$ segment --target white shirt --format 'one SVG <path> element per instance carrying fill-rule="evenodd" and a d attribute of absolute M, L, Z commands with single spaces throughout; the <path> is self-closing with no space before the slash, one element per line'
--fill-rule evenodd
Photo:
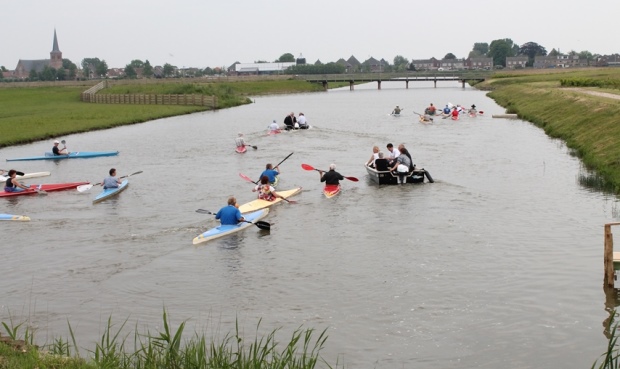
<path fill-rule="evenodd" d="M 389 158 L 392 159 L 397 158 L 400 154 L 399 150 L 395 148 L 393 148 L 393 149 L 390 153 L 390 154 Z"/>
<path fill-rule="evenodd" d="M 278 124 L 274 122 L 270 124 L 269 129 L 273 131 L 278 130 L 279 128 Z"/>
<path fill-rule="evenodd" d="M 236 146 L 239 147 L 245 146 L 245 143 L 243 137 L 237 137 L 235 140 Z"/>
<path fill-rule="evenodd" d="M 298 121 L 299 125 L 306 125 L 306 119 L 304 115 L 302 115 L 297 118 L 297 123 Z"/>

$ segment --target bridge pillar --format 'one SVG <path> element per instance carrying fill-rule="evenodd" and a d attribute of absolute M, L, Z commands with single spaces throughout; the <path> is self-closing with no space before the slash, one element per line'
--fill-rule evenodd
<path fill-rule="evenodd" d="M 325 91 L 329 90 L 328 89 L 328 83 L 327 81 L 323 81 L 322 84 Z"/>
<path fill-rule="evenodd" d="M 350 91 L 353 91 L 354 89 L 354 82 L 355 81 L 351 80 L 349 82 L 350 87 Z"/>
<path fill-rule="evenodd" d="M 379 81 L 381 80 L 377 81 L 378 85 L 378 90 L 381 90 L 381 81 Z"/>
<path fill-rule="evenodd" d="M 462 87 L 464 90 L 465 86 L 465 80 L 460 81 L 462 82 Z"/>
<path fill-rule="evenodd" d="M 406 89 L 408 89 L 409 81 L 408 80 L 404 81 L 406 82 Z"/>
<path fill-rule="evenodd" d="M 434 84 L 434 88 L 438 87 L 437 86 L 437 79 L 435 79 L 433 80 Z"/>

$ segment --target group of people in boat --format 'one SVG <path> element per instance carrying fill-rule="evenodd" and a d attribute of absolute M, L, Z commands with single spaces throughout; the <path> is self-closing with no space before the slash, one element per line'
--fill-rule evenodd
<path fill-rule="evenodd" d="M 475 116 L 478 115 L 478 111 L 476 109 L 476 105 L 473 103 L 469 109 L 465 109 L 465 107 L 460 105 L 453 105 L 449 103 L 445 105 L 444 109 L 438 110 L 431 102 L 430 105 L 425 109 L 424 114 L 421 118 L 424 122 L 429 122 L 433 121 L 432 116 L 441 115 L 445 117 L 450 117 L 454 120 L 458 119 L 460 114 L 467 114 L 471 116 Z"/>
<path fill-rule="evenodd" d="M 300 112 L 296 118 L 294 111 L 286 116 L 283 121 L 284 125 L 283 125 L 282 129 L 288 130 L 299 129 L 308 129 L 309 125 L 307 120 L 303 112 Z M 269 126 L 269 130 L 274 131 L 281 130 L 277 123 L 275 119 Z"/>
<path fill-rule="evenodd" d="M 387 155 L 380 151 L 378 146 L 373 146 L 373 153 L 370 158 L 366 163 L 366 165 L 378 171 L 389 171 L 398 174 L 400 184 L 406 183 L 406 175 L 414 170 L 415 166 L 409 152 L 403 143 L 399 144 L 396 149 L 391 142 L 386 145 Z"/>

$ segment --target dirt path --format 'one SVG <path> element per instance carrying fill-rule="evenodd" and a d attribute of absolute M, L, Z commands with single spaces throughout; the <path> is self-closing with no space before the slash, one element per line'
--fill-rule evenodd
<path fill-rule="evenodd" d="M 567 90 L 574 91 L 591 95 L 601 97 L 609 98 L 613 99 L 620 100 L 620 95 L 610 93 L 594 91 L 581 88 L 564 88 Z"/>

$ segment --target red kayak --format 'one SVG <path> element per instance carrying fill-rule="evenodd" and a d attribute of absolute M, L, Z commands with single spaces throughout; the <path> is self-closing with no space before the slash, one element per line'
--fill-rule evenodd
<path fill-rule="evenodd" d="M 17 192 L 5 192 L 3 189 L 0 193 L 0 197 L 7 197 L 36 194 L 42 191 L 48 192 L 65 190 L 74 189 L 81 185 L 89 184 L 89 182 L 75 182 L 73 183 L 44 184 L 38 185 L 31 185 L 29 189 Z"/>
<path fill-rule="evenodd" d="M 242 154 L 246 152 L 247 151 L 247 147 L 244 145 L 245 146 L 240 146 L 236 147 L 235 151 L 238 153 Z"/>
<path fill-rule="evenodd" d="M 329 198 L 333 197 L 339 193 L 341 189 L 340 185 L 325 185 L 323 192 L 326 197 Z"/>
<path fill-rule="evenodd" d="M 281 133 L 281 130 L 277 129 L 279 130 L 270 130 L 268 131 L 268 135 L 273 135 Z"/>

